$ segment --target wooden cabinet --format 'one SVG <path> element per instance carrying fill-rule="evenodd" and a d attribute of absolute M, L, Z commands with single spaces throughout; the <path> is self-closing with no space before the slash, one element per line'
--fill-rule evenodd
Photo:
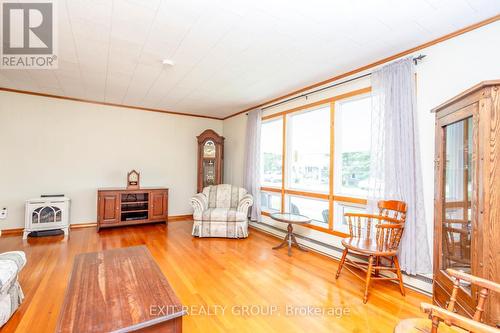
<path fill-rule="evenodd" d="M 198 142 L 198 156 L 197 189 L 198 193 L 201 192 L 204 187 L 211 185 L 217 185 L 223 183 L 223 163 L 224 137 L 220 136 L 214 131 L 209 129 L 200 134 L 197 138 Z"/>
<path fill-rule="evenodd" d="M 110 224 L 119 222 L 119 209 L 120 205 L 119 200 L 119 192 L 105 191 L 99 195 L 98 200 L 98 220 L 100 220 L 100 223 L 105 224 L 109 223 Z"/>
<path fill-rule="evenodd" d="M 161 191 L 151 191 L 150 194 L 149 207 L 149 211 L 150 219 L 166 219 L 167 217 L 168 206 L 168 201 L 167 192 Z"/>
<path fill-rule="evenodd" d="M 98 198 L 97 225 L 98 229 L 105 227 L 111 227 L 138 224 L 157 222 L 168 222 L 168 189 L 164 188 L 150 188 L 132 189 L 111 188 L 107 189 L 98 189 Z"/>
<path fill-rule="evenodd" d="M 500 80 L 481 83 L 446 102 L 433 110 L 436 114 L 435 204 L 434 247 L 434 276 L 433 301 L 444 308 L 450 297 L 453 281 L 445 272 L 448 267 L 500 283 L 500 277 L 498 265 L 500 254 Z M 477 300 L 477 289 L 464 282 L 457 296 L 457 311 L 470 317 L 474 312 Z M 492 293 L 488 299 L 483 321 L 494 326 L 500 324 L 500 296 Z"/>

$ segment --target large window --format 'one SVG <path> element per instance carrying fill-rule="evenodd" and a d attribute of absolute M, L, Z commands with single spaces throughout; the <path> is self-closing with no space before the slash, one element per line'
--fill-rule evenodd
<path fill-rule="evenodd" d="M 330 106 L 328 104 L 319 108 L 291 114 L 288 118 L 287 123 L 287 130 L 288 184 L 290 188 L 308 191 L 323 192 L 327 193 L 329 189 L 330 151 Z"/>
<path fill-rule="evenodd" d="M 328 228 L 329 218 L 329 204 L 328 200 L 291 195 L 287 195 L 286 198 L 288 205 L 287 211 L 292 213 L 299 214 L 307 216 L 312 219 L 312 223 L 316 225 Z"/>
<path fill-rule="evenodd" d="M 261 198 L 263 215 L 279 211 L 290 212 L 305 215 L 312 219 L 311 227 L 317 229 L 344 236 L 348 231 L 342 216 L 347 212 L 359 212 L 365 209 L 370 167 L 371 115 L 371 106 L 370 89 L 366 88 L 355 92 L 335 97 L 300 108 L 264 117 L 261 132 L 261 174 L 262 193 Z"/>
<path fill-rule="evenodd" d="M 349 229 L 347 221 L 343 218 L 345 213 L 366 213 L 365 205 L 352 203 L 345 202 L 335 201 L 334 206 L 334 220 L 337 221 L 335 228 L 337 231 L 348 234 L 349 233 Z"/>
<path fill-rule="evenodd" d="M 269 192 L 262 191 L 261 194 L 261 210 L 268 213 L 279 212 L 281 211 L 281 194 Z"/>
<path fill-rule="evenodd" d="M 283 134 L 283 120 L 279 118 L 271 121 L 265 122 L 262 124 L 261 131 L 261 185 L 267 187 L 282 187 L 282 170 Z"/>
<path fill-rule="evenodd" d="M 335 195 L 351 196 L 365 197 L 367 193 L 370 168 L 371 114 L 371 99 L 367 95 L 343 101 L 337 101 L 335 105 L 335 162 L 334 166 L 335 174 Z"/>

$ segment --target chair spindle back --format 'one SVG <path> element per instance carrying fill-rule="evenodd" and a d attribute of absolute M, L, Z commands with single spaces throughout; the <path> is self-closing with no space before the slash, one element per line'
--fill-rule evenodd
<path fill-rule="evenodd" d="M 378 201 L 379 215 L 393 218 L 399 220 L 403 223 L 406 221 L 407 205 L 405 202 L 394 200 L 389 200 L 385 201 Z"/>
<path fill-rule="evenodd" d="M 400 243 L 404 228 L 404 224 L 406 220 L 407 204 L 403 202 L 394 200 L 387 201 L 378 201 L 379 215 L 368 214 L 350 213 L 343 214 L 348 224 L 350 237 L 370 239 L 374 236 L 378 247 L 382 249 L 394 250 L 398 248 Z M 376 227 L 375 236 L 372 232 L 372 226 Z"/>

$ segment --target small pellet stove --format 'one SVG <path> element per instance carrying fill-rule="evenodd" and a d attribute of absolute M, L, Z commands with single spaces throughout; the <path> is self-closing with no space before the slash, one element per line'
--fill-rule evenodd
<path fill-rule="evenodd" d="M 25 216 L 25 227 L 23 235 L 23 239 L 26 239 L 30 233 L 34 232 L 36 234 L 51 234 L 47 231 L 58 230 L 62 230 L 66 238 L 69 234 L 69 213 L 70 199 L 63 196 L 41 196 L 43 197 L 28 200 L 26 201 Z"/>

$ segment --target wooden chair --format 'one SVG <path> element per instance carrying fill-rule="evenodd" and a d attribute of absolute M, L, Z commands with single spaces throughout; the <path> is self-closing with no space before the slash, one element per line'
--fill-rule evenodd
<path fill-rule="evenodd" d="M 421 310 L 429 315 L 429 319 L 423 318 L 414 318 L 402 320 L 394 329 L 394 333 L 463 333 L 467 332 L 480 333 L 500 333 L 500 329 L 481 323 L 481 317 L 483 312 L 486 299 L 490 291 L 500 293 L 500 284 L 451 269 L 446 269 L 447 274 L 455 278 L 452 294 L 448 303 L 446 309 L 427 303 L 421 303 Z M 478 298 L 477 305 L 472 319 L 460 315 L 455 312 L 455 307 L 457 296 L 460 286 L 460 281 L 466 281 L 479 287 L 477 292 Z M 444 322 L 444 326 L 439 324 Z"/>
<path fill-rule="evenodd" d="M 470 260 L 471 256 L 471 234 L 470 230 L 466 230 L 467 226 L 461 228 L 455 226 L 459 223 L 444 222 L 443 225 L 443 237 L 444 241 L 443 252 L 444 253 L 443 257 L 446 261 L 447 267 L 460 268 L 470 268 L 471 264 Z"/>
<path fill-rule="evenodd" d="M 336 274 L 336 279 L 338 279 L 345 264 L 347 269 L 357 277 L 365 281 L 365 289 L 363 301 L 365 304 L 368 299 L 368 294 L 371 280 L 398 280 L 401 293 L 404 297 L 405 293 L 400 267 L 397 256 L 398 247 L 404 230 L 404 224 L 406 220 L 406 215 L 407 207 L 406 203 L 399 201 L 381 201 L 378 203 L 379 215 L 351 213 L 346 213 L 344 216 L 348 222 L 350 237 L 342 240 L 342 244 L 345 248 Z M 354 260 L 347 257 L 349 251 L 355 254 L 368 257 L 368 263 Z M 346 266 L 352 266 L 366 272 L 366 277 L 360 275 Z M 395 277 L 387 276 L 380 276 L 380 271 L 389 271 L 395 275 Z M 375 226 L 375 233 L 373 233 L 372 226 Z"/>

